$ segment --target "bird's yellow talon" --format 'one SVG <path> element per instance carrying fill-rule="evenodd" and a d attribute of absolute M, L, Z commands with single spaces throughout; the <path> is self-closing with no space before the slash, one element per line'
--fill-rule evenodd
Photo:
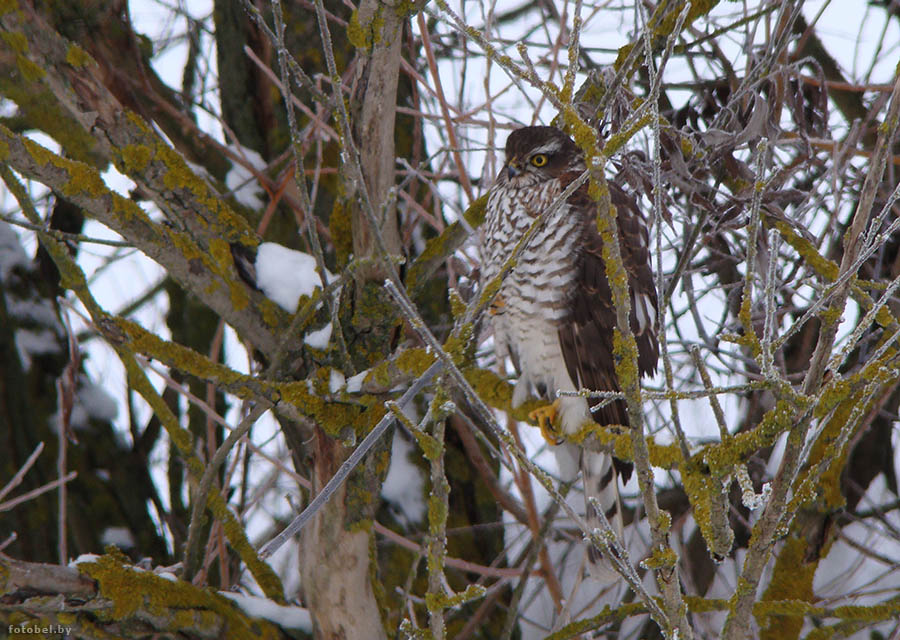
<path fill-rule="evenodd" d="M 549 445 L 555 446 L 560 445 L 564 439 L 558 432 L 553 424 L 557 416 L 559 405 L 559 401 L 557 398 L 552 404 L 541 407 L 529 413 L 529 418 L 538 424 L 542 435 Z"/>

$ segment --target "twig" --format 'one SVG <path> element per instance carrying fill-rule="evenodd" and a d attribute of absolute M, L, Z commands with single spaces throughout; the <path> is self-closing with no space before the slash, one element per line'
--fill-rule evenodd
<path fill-rule="evenodd" d="M 752 320 L 754 278 L 756 271 L 756 256 L 758 248 L 758 239 L 762 216 L 761 213 L 762 197 L 765 187 L 763 176 L 768 167 L 769 160 L 771 154 L 767 139 L 763 139 L 757 145 L 757 167 L 756 182 L 752 197 L 749 220 L 747 226 L 746 266 L 743 283 L 741 307 L 739 315 L 745 335 L 751 338 L 755 344 L 759 345 L 759 338 Z M 760 357 L 755 352 L 753 356 Z"/>
<path fill-rule="evenodd" d="M 221 466 L 226 460 L 233 447 L 249 430 L 264 413 L 270 409 L 272 405 L 263 401 L 259 401 L 235 429 L 231 431 L 210 459 L 198 484 L 192 499 L 192 510 L 184 553 L 183 560 L 185 575 L 189 580 L 193 574 L 200 543 L 199 533 L 203 523 L 203 513 L 206 509 L 209 494 Z"/>
<path fill-rule="evenodd" d="M 436 446 L 430 451 L 425 453 L 430 465 L 431 493 L 429 497 L 428 520 L 429 533 L 427 551 L 428 587 L 426 599 L 429 616 L 429 629 L 434 640 L 442 640 L 445 636 L 445 609 L 444 570 L 446 557 L 448 504 L 450 488 L 445 472 L 444 463 L 445 444 L 444 439 L 446 414 L 456 409 L 448 401 L 449 407 L 444 406 L 446 390 L 439 389 L 431 403 L 428 411 L 418 427 L 419 431 L 423 431 L 428 424 L 432 425 L 432 441 Z"/>
<path fill-rule="evenodd" d="M 543 522 L 537 536 L 532 535 L 531 542 L 523 551 L 513 564 L 522 566 L 523 576 L 516 586 L 511 597 L 507 617 L 504 623 L 503 630 L 500 636 L 501 640 L 509 640 L 512 636 L 520 607 L 520 602 L 529 578 L 533 573 L 533 567 L 538 561 L 541 551 L 546 547 L 546 539 L 552 529 L 555 518 L 559 510 L 558 502 L 552 502 L 543 515 Z M 571 484 L 567 484 L 561 488 L 561 495 L 566 496 Z"/>
<path fill-rule="evenodd" d="M 840 275 L 832 282 L 816 298 L 800 319 L 795 322 L 792 327 L 777 338 L 774 342 L 773 348 L 778 349 L 791 337 L 796 334 L 805 323 L 814 316 L 822 314 L 825 306 L 832 304 L 848 284 L 852 292 L 852 282 L 856 277 L 857 272 L 864 262 L 868 260 L 875 252 L 881 246 L 900 228 L 900 217 L 897 217 L 886 230 L 876 236 L 876 240 L 869 246 L 862 250 L 854 262 L 845 270 L 841 269 Z M 900 184 L 897 189 L 894 194 L 900 193 Z"/>
<path fill-rule="evenodd" d="M 456 135 L 455 127 L 449 112 L 432 47 L 423 13 L 420 12 L 417 17 L 418 25 L 430 73 L 434 81 L 434 86 L 439 104 L 442 112 L 451 149 L 451 154 L 456 165 L 462 187 L 469 201 L 475 200 L 473 189 L 459 152 L 459 145 Z"/>
<path fill-rule="evenodd" d="M 760 367 L 762 373 L 768 378 L 777 378 L 778 376 L 774 369 L 775 352 L 773 348 L 773 341 L 776 328 L 777 307 L 775 301 L 775 295 L 777 284 L 776 268 L 778 264 L 779 244 L 780 237 L 776 229 L 770 229 L 767 242 L 768 258 L 763 298 L 763 307 L 765 311 L 763 334 L 761 344 Z"/>
<path fill-rule="evenodd" d="M 704 386 L 720 432 L 720 438 L 723 443 L 729 438 L 730 434 L 724 412 L 713 389 L 712 381 L 707 368 L 700 353 L 700 348 L 696 345 L 691 345 L 690 350 L 690 354 L 699 373 Z M 685 460 L 689 460 L 689 456 L 686 456 Z"/>
<path fill-rule="evenodd" d="M 842 364 L 847 361 L 853 349 L 855 349 L 863 335 L 876 319 L 880 311 L 893 301 L 894 295 L 900 287 L 900 275 L 892 280 L 881 296 L 858 323 L 851 334 L 846 338 L 844 346 L 839 353 L 834 354 L 829 364 L 830 370 L 837 371 Z M 883 341 L 882 347 L 890 344 L 892 340 Z"/>
<path fill-rule="evenodd" d="M 653 63 L 652 55 L 648 49 L 645 53 L 648 69 L 653 87 L 652 106 L 653 177 L 653 221 L 657 229 L 655 241 L 656 263 L 656 285 L 658 301 L 656 324 L 658 341 L 662 358 L 666 392 L 671 392 L 674 388 L 674 378 L 666 333 L 666 312 L 668 307 L 670 292 L 665 292 L 664 281 L 664 267 L 662 253 L 663 220 L 662 189 L 662 162 L 660 120 L 658 109 L 658 94 L 660 90 L 663 63 L 658 70 Z M 669 402 L 672 424 L 685 461 L 690 461 L 690 451 L 681 424 L 677 399 L 670 395 Z M 679 23 L 675 33 L 680 33 L 688 6 L 687 4 L 679 18 Z M 674 44 L 674 38 L 670 38 L 664 59 L 667 59 Z M 649 39 L 645 38 L 645 48 L 649 48 Z M 673 287 L 678 277 L 677 272 L 673 277 Z M 682 257 L 687 258 L 687 250 Z M 685 259 L 682 268 L 688 263 Z"/>
<path fill-rule="evenodd" d="M 470 29 L 464 22 L 447 4 L 445 0 L 437 0 L 436 4 L 440 10 L 450 16 L 451 20 L 447 21 L 438 13 L 426 5 L 424 11 L 434 18 L 447 23 L 459 32 L 461 36 L 475 40 L 484 51 L 488 58 L 497 63 L 516 79 L 525 80 L 540 90 L 550 103 L 562 111 L 564 106 L 554 89 L 547 83 L 541 80 L 537 73 L 533 71 L 529 73 L 513 63 L 508 57 L 498 55 L 495 48 L 482 33 L 474 29 Z M 524 56 L 527 60 L 527 50 L 519 48 L 520 55 L 525 50 Z"/>
<path fill-rule="evenodd" d="M 40 441 L 33 451 L 14 475 L 0 490 L 0 502 L 13 489 L 21 483 L 25 475 L 33 465 L 44 448 L 44 443 Z M 1 502 L 0 504 L 0 510 L 3 510 Z"/>
<path fill-rule="evenodd" d="M 728 395 L 743 394 L 770 388 L 770 383 L 764 380 L 756 380 L 745 384 L 713 387 L 701 390 L 658 390 L 653 388 L 643 389 L 642 394 L 646 399 L 663 400 L 674 398 L 680 400 L 689 400 L 706 398 L 715 395 Z M 604 391 L 598 391 L 583 389 L 576 391 L 560 391 L 559 396 L 578 396 L 588 398 L 600 398 L 608 401 L 617 400 L 623 400 L 625 396 L 624 392 Z"/>
<path fill-rule="evenodd" d="M 487 577 L 502 578 L 518 578 L 524 575 L 523 570 L 516 568 L 508 568 L 487 566 L 452 557 L 445 557 L 444 562 L 446 566 Z M 398 545 L 425 557 L 428 553 L 422 546 L 395 532 L 379 522 L 375 522 L 373 527 L 376 532 Z"/>
<path fill-rule="evenodd" d="M 463 415 L 451 418 L 451 423 L 461 440 L 467 457 L 492 495 L 501 507 L 511 514 L 517 520 L 523 524 L 527 523 L 529 517 L 521 503 L 513 497 L 499 485 L 496 473 L 490 466 L 483 454 L 473 433 L 473 428 Z"/>
<path fill-rule="evenodd" d="M 122 241 L 112 240 L 97 238 L 79 233 L 72 233 L 50 228 L 45 225 L 40 225 L 17 219 L 13 215 L 0 214 L 0 220 L 12 225 L 35 232 L 40 231 L 52 236 L 61 242 L 65 243 L 69 242 L 77 244 L 87 243 L 129 249 L 133 248 L 132 244 Z"/>
<path fill-rule="evenodd" d="M 534 540 L 541 535 L 542 525 L 539 520 L 538 511 L 531 483 L 531 478 L 523 467 L 513 474 L 515 481 L 523 498 L 527 515 L 527 525 Z M 538 557 L 545 580 L 545 584 L 553 602 L 557 615 L 563 610 L 563 602 L 565 598 L 560 582 L 553 569 L 554 569 L 545 545 L 540 545 Z M 508 426 L 519 447 L 523 449 L 517 426 L 514 422 Z"/>
<path fill-rule="evenodd" d="M 572 30 L 567 54 L 568 58 L 568 67 L 564 75 L 563 88 L 563 95 L 570 99 L 574 94 L 574 86 L 576 75 L 578 70 L 581 34 L 583 23 L 582 15 L 583 0 L 576 0 L 575 4 Z"/>
<path fill-rule="evenodd" d="M 293 57 L 288 55 L 288 60 L 299 84 L 312 95 L 315 99 L 324 104 L 329 105 L 329 98 L 320 90 L 316 84 L 303 70 Z M 283 42 L 283 33 L 281 37 L 275 34 L 271 29 L 257 6 L 248 0 L 244 0 L 243 5 L 253 19 L 258 28 L 264 33 L 272 43 Z M 260 61 L 260 68 L 266 68 Z"/>
<path fill-rule="evenodd" d="M 52 491 L 78 477 L 77 472 L 73 471 L 66 474 L 63 478 L 58 478 L 23 494 L 10 499 L 5 502 L 0 503 L 0 512 L 11 510 L 17 506 L 34 498 L 45 493 Z"/>
<path fill-rule="evenodd" d="M 57 556 L 58 564 L 62 566 L 66 565 L 68 561 L 67 536 L 67 483 L 62 481 L 66 474 L 67 463 L 68 441 L 67 433 L 71 428 L 68 419 L 71 408 L 67 411 L 64 407 L 66 403 L 65 397 L 64 384 L 61 380 L 57 380 L 57 401 L 59 418 L 57 424 L 57 442 L 58 446 L 57 465 L 58 487 L 57 522 Z"/>
<path fill-rule="evenodd" d="M 259 549 L 259 554 L 262 559 L 268 558 L 290 538 L 301 530 L 305 525 L 326 503 L 347 477 L 396 419 L 392 413 L 388 412 L 341 465 L 337 471 L 307 507 L 280 533 Z M 397 402 L 400 407 L 405 407 L 431 380 L 443 367 L 440 362 L 435 362 L 410 386 Z"/>

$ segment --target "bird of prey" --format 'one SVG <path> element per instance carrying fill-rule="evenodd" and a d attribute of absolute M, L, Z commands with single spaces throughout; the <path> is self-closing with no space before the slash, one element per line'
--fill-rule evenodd
<path fill-rule="evenodd" d="M 509 356 L 518 374 L 512 404 L 519 407 L 532 393 L 552 403 L 531 415 L 556 453 L 564 480 L 575 479 L 580 462 L 586 501 L 586 518 L 590 528 L 599 527 L 600 519 L 588 499 L 596 498 L 608 519 L 621 535 L 622 519 L 617 476 L 627 483 L 632 465 L 617 459 L 589 437 L 581 446 L 563 441 L 565 436 L 578 432 L 592 420 L 601 425 L 629 425 L 624 400 L 603 403 L 597 399 L 558 395 L 557 391 L 589 390 L 620 391 L 614 364 L 613 343 L 616 315 L 603 257 L 603 241 L 596 227 L 597 206 L 584 183 L 544 222 L 507 273 L 488 312 L 499 362 Z M 586 168 L 582 152 L 570 137 L 556 127 L 532 126 L 512 131 L 505 144 L 506 161 L 488 195 L 481 247 L 481 283 L 483 288 L 495 278 L 528 228 Z M 621 256 L 627 273 L 631 307 L 630 324 L 639 349 L 638 365 L 642 376 L 655 372 L 658 360 L 656 288 L 651 268 L 647 227 L 634 199 L 614 183 L 609 183 L 611 202 L 616 209 Z M 591 576 L 609 582 L 614 576 L 610 563 L 593 546 L 589 550 Z"/>

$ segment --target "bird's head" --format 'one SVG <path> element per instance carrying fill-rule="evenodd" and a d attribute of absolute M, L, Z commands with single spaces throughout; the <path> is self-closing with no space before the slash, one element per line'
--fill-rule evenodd
<path fill-rule="evenodd" d="M 560 173 L 569 169 L 580 159 L 581 154 L 576 144 L 562 130 L 549 126 L 532 126 L 520 128 L 512 132 L 507 139 L 505 150 L 506 162 L 497 180 L 517 184 L 533 184 L 558 177 Z"/>

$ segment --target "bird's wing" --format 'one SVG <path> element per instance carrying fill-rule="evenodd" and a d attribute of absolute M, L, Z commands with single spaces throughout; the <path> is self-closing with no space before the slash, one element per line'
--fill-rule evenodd
<path fill-rule="evenodd" d="M 570 320 L 559 327 L 560 345 L 569 375 L 575 385 L 593 390 L 616 391 L 620 389 L 615 371 L 613 351 L 613 332 L 616 325 L 616 315 L 602 254 L 603 241 L 596 227 L 596 204 L 587 194 L 586 185 L 570 198 L 571 214 L 584 217 L 582 251 L 576 283 L 572 293 Z M 638 346 L 638 364 L 641 376 L 655 372 L 658 359 L 658 345 L 655 326 L 656 322 L 657 296 L 650 261 L 648 233 L 639 209 L 633 199 L 614 183 L 609 183 L 612 204 L 616 207 L 621 255 L 627 273 L 631 296 L 631 324 Z M 600 424 L 629 425 L 624 401 L 616 401 L 592 410 L 593 419 Z"/>

